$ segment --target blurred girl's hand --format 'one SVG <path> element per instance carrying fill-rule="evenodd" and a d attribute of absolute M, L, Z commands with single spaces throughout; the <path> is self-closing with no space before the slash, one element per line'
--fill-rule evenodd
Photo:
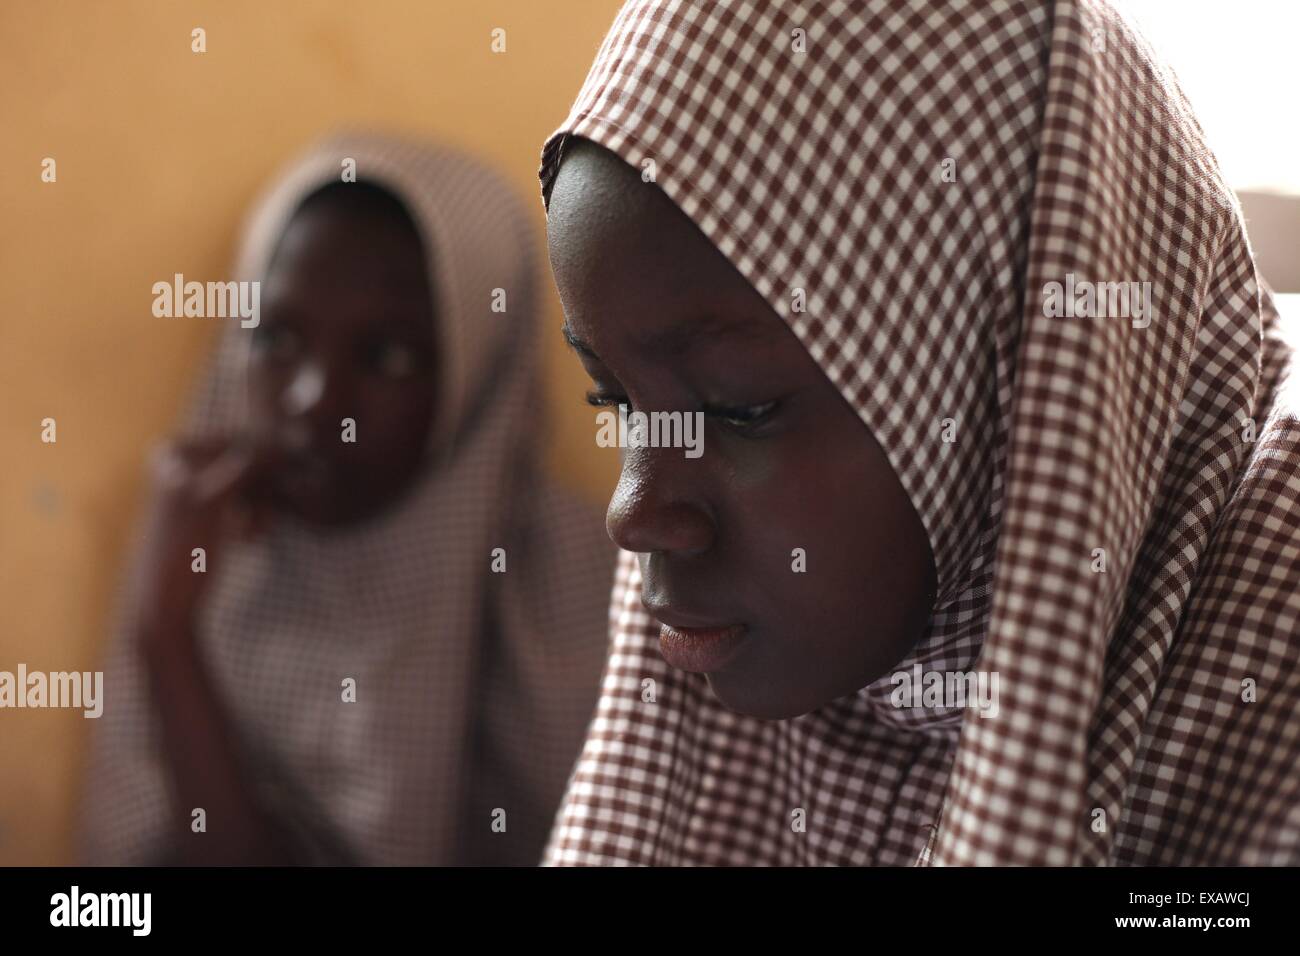
<path fill-rule="evenodd" d="M 134 598 L 142 640 L 147 646 L 178 640 L 177 634 L 192 634 L 197 611 L 229 540 L 259 533 L 267 515 L 265 479 L 273 460 L 269 450 L 245 438 L 221 438 L 165 444 L 153 458 L 151 496 L 147 507 L 145 551 Z M 194 551 L 203 548 L 203 566 Z"/>

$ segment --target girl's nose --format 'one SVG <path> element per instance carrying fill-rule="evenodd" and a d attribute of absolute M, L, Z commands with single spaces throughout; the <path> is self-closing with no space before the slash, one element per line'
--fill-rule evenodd
<path fill-rule="evenodd" d="M 686 458 L 682 448 L 628 448 L 625 453 L 620 479 L 607 509 L 607 531 L 612 540 L 625 550 L 640 553 L 656 552 L 690 554 L 704 553 L 712 546 L 715 534 L 714 520 L 698 491 L 702 465 L 700 460 Z"/>
<path fill-rule="evenodd" d="M 332 368 L 323 361 L 306 361 L 296 371 L 282 394 L 282 403 L 286 417 L 305 423 L 315 435 L 323 437 L 340 434 L 339 430 L 344 417 L 358 417 L 351 390 L 337 367 Z"/>

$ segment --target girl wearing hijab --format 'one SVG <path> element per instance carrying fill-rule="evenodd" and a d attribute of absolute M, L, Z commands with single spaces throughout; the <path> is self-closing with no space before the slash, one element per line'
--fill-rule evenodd
<path fill-rule="evenodd" d="M 239 278 L 263 282 L 258 326 L 230 326 L 181 439 L 159 456 L 155 494 L 106 674 L 105 709 L 94 745 L 85 806 L 85 856 L 96 863 L 536 864 L 596 699 L 614 551 L 597 520 L 541 472 L 533 247 L 526 218 L 500 179 L 463 155 L 381 136 L 351 135 L 327 139 L 294 163 L 259 202 L 250 218 L 239 261 Z"/>
<path fill-rule="evenodd" d="M 544 145 L 540 172 L 553 270 L 566 313 L 566 335 L 594 382 L 591 402 L 705 415 L 704 454 L 628 444 L 606 521 L 621 554 L 611 612 L 612 640 L 597 711 L 546 851 L 547 864 L 1272 864 L 1300 862 L 1300 434 L 1290 355 L 1251 253 L 1240 212 L 1175 82 L 1123 17 L 1099 0 L 736 2 L 631 1 L 620 11 L 567 118 Z M 997 695 L 978 711 L 951 690 L 974 677 Z"/>

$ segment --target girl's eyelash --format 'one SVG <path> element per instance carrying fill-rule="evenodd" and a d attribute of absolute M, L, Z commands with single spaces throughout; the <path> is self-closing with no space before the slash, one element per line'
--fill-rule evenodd
<path fill-rule="evenodd" d="M 705 406 L 703 410 L 708 415 L 720 419 L 734 428 L 750 428 L 755 427 L 768 419 L 775 410 L 779 402 L 775 400 L 759 404 L 747 406 Z"/>
<path fill-rule="evenodd" d="M 622 404 L 626 405 L 630 404 L 628 400 L 625 396 L 615 395 L 603 395 L 594 391 L 586 393 L 585 398 L 586 404 L 595 407 L 610 407 Z"/>
<path fill-rule="evenodd" d="M 732 428 L 740 430 L 756 427 L 766 421 L 773 413 L 779 404 L 779 399 L 764 403 L 747 406 L 733 406 L 705 405 L 702 410 L 706 415 L 720 420 Z M 586 394 L 585 398 L 586 404 L 595 407 L 613 407 L 630 404 L 626 396 L 601 394 L 593 391 Z"/>

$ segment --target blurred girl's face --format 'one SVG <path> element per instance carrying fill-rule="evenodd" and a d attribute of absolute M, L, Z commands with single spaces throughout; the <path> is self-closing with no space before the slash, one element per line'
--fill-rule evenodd
<path fill-rule="evenodd" d="M 734 711 L 769 718 L 795 717 L 857 690 L 889 672 L 912 649 L 927 623 L 934 596 L 935 566 L 922 524 L 873 436 L 780 317 L 672 202 L 613 154 L 584 140 L 571 140 L 549 201 L 549 255 L 566 316 L 566 334 L 593 383 L 592 403 L 627 403 L 632 411 L 705 412 L 703 456 L 689 459 L 682 448 L 624 448 L 621 477 L 608 506 L 607 529 L 618 546 L 638 554 L 646 609 L 663 624 L 661 650 L 672 665 L 705 673 L 717 698 Z"/>
<path fill-rule="evenodd" d="M 263 308 L 250 367 L 250 398 L 255 426 L 269 432 L 286 461 L 272 479 L 271 497 L 278 506 L 317 526 L 347 525 L 380 512 L 407 489 L 420 470 L 434 416 L 436 357 L 433 297 L 422 243 L 412 224 L 382 206 L 378 210 L 357 199 L 309 203 L 289 222 L 263 283 Z"/>

